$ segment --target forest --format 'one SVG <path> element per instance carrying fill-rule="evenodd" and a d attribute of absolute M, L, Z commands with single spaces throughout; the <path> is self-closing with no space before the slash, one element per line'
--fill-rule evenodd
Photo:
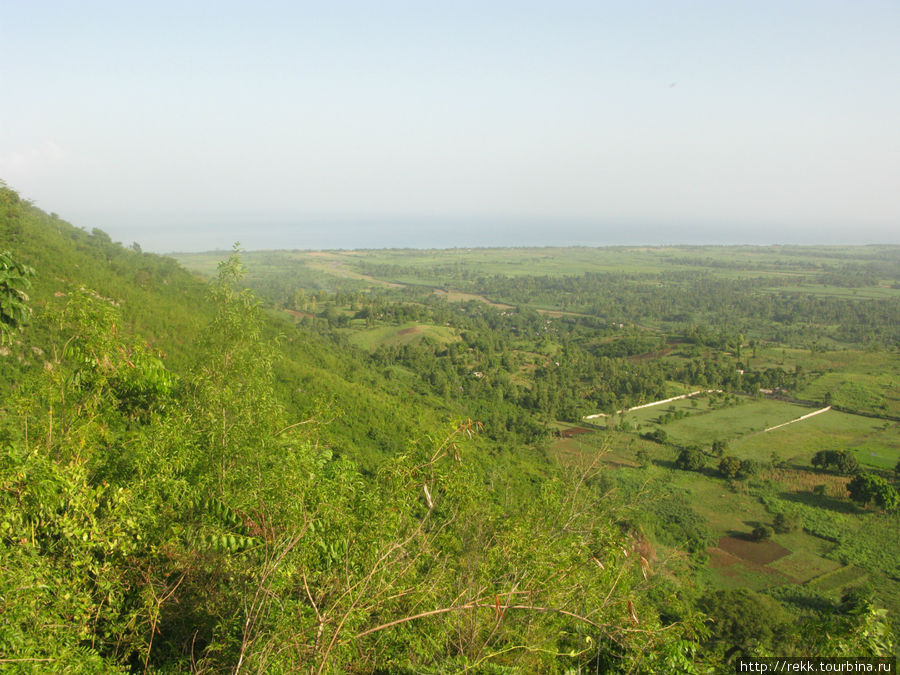
<path fill-rule="evenodd" d="M 900 496 L 900 247 L 721 247 L 291 251 L 230 251 L 162 257 L 73 226 L 0 185 L 0 664 L 11 672 L 726 673 L 739 656 L 897 656 L 900 601 Z"/>

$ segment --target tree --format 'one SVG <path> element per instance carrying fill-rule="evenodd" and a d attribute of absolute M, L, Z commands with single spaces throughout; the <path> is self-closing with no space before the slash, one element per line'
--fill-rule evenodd
<path fill-rule="evenodd" d="M 758 542 L 765 541 L 771 539 L 773 532 L 772 528 L 768 526 L 764 525 L 760 525 L 755 527 L 751 534 L 752 539 Z"/>
<path fill-rule="evenodd" d="M 698 446 L 689 446 L 680 450 L 679 454 L 675 461 L 675 467 L 682 470 L 695 471 L 700 471 L 706 466 L 706 456 Z"/>
<path fill-rule="evenodd" d="M 845 451 L 838 451 L 835 460 L 835 466 L 840 473 L 847 474 L 854 474 L 858 472 L 859 468 L 859 462 L 855 455 Z"/>
<path fill-rule="evenodd" d="M 855 474 L 859 469 L 859 463 L 855 455 L 846 451 L 823 450 L 816 453 L 811 460 L 811 464 L 815 467 L 827 470 L 830 469 L 846 475 Z"/>
<path fill-rule="evenodd" d="M 831 456 L 835 453 L 832 451 L 825 451 L 823 450 L 816 453 L 811 460 L 811 464 L 813 467 L 825 469 L 831 461 Z"/>
<path fill-rule="evenodd" d="M 712 455 L 716 457 L 722 457 L 727 449 L 727 442 L 723 440 L 715 440 L 712 445 Z"/>
<path fill-rule="evenodd" d="M 746 589 L 716 591 L 707 595 L 701 600 L 700 605 L 711 618 L 710 635 L 710 642 L 719 645 L 728 654 L 736 651 L 753 652 L 761 647 L 768 648 L 772 647 L 788 624 L 788 617 L 780 605 L 773 599 Z"/>
<path fill-rule="evenodd" d="M 741 469 L 741 460 L 734 456 L 729 455 L 722 458 L 719 463 L 718 468 L 719 472 L 726 478 L 733 479 L 737 477 Z"/>
<path fill-rule="evenodd" d="M 856 476 L 846 486 L 852 500 L 865 505 L 872 503 L 887 511 L 895 509 L 900 503 L 900 497 L 895 488 L 888 483 L 884 478 L 875 474 L 863 473 Z"/>
<path fill-rule="evenodd" d="M 643 434 L 643 438 L 662 444 L 666 443 L 668 439 L 667 433 L 661 429 L 656 429 L 652 431 Z"/>

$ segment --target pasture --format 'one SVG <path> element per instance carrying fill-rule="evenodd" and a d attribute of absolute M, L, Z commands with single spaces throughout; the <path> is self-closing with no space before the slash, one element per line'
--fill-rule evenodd
<path fill-rule="evenodd" d="M 625 414 L 626 421 L 633 419 L 640 429 L 658 428 L 664 430 L 671 441 L 685 445 L 698 444 L 706 447 L 717 440 L 732 441 L 753 433 L 761 433 L 769 427 L 787 422 L 809 413 L 811 408 L 775 400 L 750 400 L 728 408 L 709 409 L 709 398 L 695 407 L 687 399 L 676 402 Z M 670 405 L 687 413 L 686 417 L 662 424 L 657 421 Z"/>
<path fill-rule="evenodd" d="M 450 327 L 408 322 L 397 326 L 389 325 L 353 332 L 349 338 L 351 343 L 366 350 L 373 351 L 380 346 L 397 346 L 417 342 L 423 339 L 432 339 L 441 344 L 445 344 L 459 339 L 455 332 Z"/>
<path fill-rule="evenodd" d="M 883 469 L 892 469 L 900 458 L 900 423 L 829 410 L 822 414 L 769 432 L 744 436 L 730 443 L 729 452 L 741 458 L 751 458 L 760 461 L 768 461 L 774 453 L 783 461 L 793 465 L 807 465 L 814 454 L 821 450 L 850 450 L 855 454 L 860 463 Z"/>

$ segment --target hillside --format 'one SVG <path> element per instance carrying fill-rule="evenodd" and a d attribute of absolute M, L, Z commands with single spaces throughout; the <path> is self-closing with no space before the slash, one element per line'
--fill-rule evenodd
<path fill-rule="evenodd" d="M 73 289 L 86 288 L 113 302 L 120 318 L 119 328 L 147 340 L 149 345 L 164 355 L 167 367 L 179 373 L 193 364 L 192 352 L 202 332 L 215 314 L 207 283 L 184 269 L 171 258 L 141 252 L 138 246 L 126 247 L 111 241 L 105 233 L 96 229 L 89 233 L 20 200 L 14 191 L 0 187 L 0 249 L 15 251 L 16 259 L 38 271 L 29 290 L 35 317 L 28 331 L 0 359 L 0 386 L 7 387 L 26 373 L 42 368 L 41 355 L 56 329 L 49 317 L 65 305 Z M 433 402 L 422 396 L 395 396 L 403 390 L 403 383 L 389 382 L 348 352 L 313 330 L 306 330 L 276 313 L 268 314 L 262 330 L 267 340 L 277 341 L 280 347 L 274 369 L 276 384 L 292 418 L 307 420 L 318 406 L 331 411 L 319 421 L 320 440 L 372 467 L 410 439 L 420 437 L 435 427 L 435 420 L 448 420 L 448 411 L 434 410 Z"/>
<path fill-rule="evenodd" d="M 4 356 L 3 457 L 0 467 L 0 594 L 4 619 L 0 634 L 0 656 L 4 663 L 88 672 L 123 670 L 285 670 L 311 666 L 327 671 L 423 668 L 503 661 L 531 669 L 554 653 L 570 663 L 598 661 L 624 649 L 629 661 L 667 659 L 666 653 L 647 653 L 630 632 L 627 607 L 644 596 L 640 569 L 601 545 L 631 546 L 609 519 L 585 520 L 606 510 L 591 490 L 573 500 L 560 481 L 548 482 L 535 503 L 506 511 L 510 495 L 491 495 L 482 470 L 480 426 L 416 403 L 423 395 L 391 395 L 400 388 L 308 331 L 273 340 L 286 325 L 274 320 L 238 285 L 242 265 L 235 255 L 222 266 L 217 282 L 207 289 L 172 262 L 121 248 L 98 231 L 88 235 L 17 200 L 14 192 L 3 190 L 2 242 L 14 261 L 36 269 L 28 302 L 35 312 L 30 325 L 13 325 Z M 652 632 L 662 627 L 647 604 L 642 619 Z M 389 457 L 367 469 L 353 460 Z M 428 434 L 415 418 L 430 416 Z M 608 606 L 600 615 L 595 610 L 604 595 Z M 515 645 L 535 648 L 518 655 Z"/>

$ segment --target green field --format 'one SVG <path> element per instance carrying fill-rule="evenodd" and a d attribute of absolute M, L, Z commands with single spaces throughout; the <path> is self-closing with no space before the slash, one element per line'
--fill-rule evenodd
<path fill-rule="evenodd" d="M 830 410 L 822 414 L 766 433 L 747 436 L 737 439 L 730 444 L 729 451 L 738 456 L 767 462 L 773 453 L 789 463 L 808 462 L 812 455 L 821 450 L 851 450 L 861 463 L 884 469 L 892 469 L 900 458 L 900 423 L 892 422 Z"/>
<path fill-rule="evenodd" d="M 386 282 L 441 285 L 452 284 L 462 272 L 473 275 L 536 276 L 560 277 L 590 273 L 625 273 L 637 275 L 655 275 L 663 268 L 668 274 L 701 271 L 726 279 L 742 279 L 750 275 L 772 280 L 767 292 L 854 298 L 900 298 L 900 289 L 892 288 L 893 279 L 880 278 L 876 284 L 857 287 L 836 286 L 819 280 L 818 275 L 836 272 L 849 265 L 876 264 L 890 259 L 896 252 L 890 247 L 854 247 L 850 249 L 831 247 L 740 246 L 724 247 L 673 246 L 669 247 L 625 247 L 499 248 L 464 248 L 433 250 L 394 249 L 311 251 L 250 251 L 244 255 L 252 276 L 273 276 L 304 265 L 322 274 L 373 283 Z M 203 253 L 180 253 L 173 256 L 191 269 L 210 276 L 227 252 L 216 251 Z M 376 268 L 382 268 L 377 274 L 370 274 Z"/>
<path fill-rule="evenodd" d="M 736 406 L 715 410 L 704 410 L 699 403 L 695 410 L 682 402 L 679 408 L 690 411 L 689 416 L 663 425 L 654 425 L 664 430 L 671 440 L 677 443 L 709 445 L 716 440 L 731 441 L 749 434 L 762 432 L 766 428 L 792 420 L 811 412 L 809 408 L 779 401 L 762 400 L 743 403 Z M 653 415 L 647 412 L 651 408 L 640 411 L 642 416 L 658 417 L 662 410 Z M 625 414 L 626 419 L 638 412 Z M 669 404 L 657 407 L 662 409 L 667 408 Z"/>
<path fill-rule="evenodd" d="M 380 346 L 396 346 L 414 343 L 426 339 L 431 339 L 441 344 L 459 339 L 452 329 L 444 326 L 438 326 L 410 322 L 397 326 L 385 326 L 351 333 L 350 341 L 357 346 L 371 351 L 376 349 Z"/>

